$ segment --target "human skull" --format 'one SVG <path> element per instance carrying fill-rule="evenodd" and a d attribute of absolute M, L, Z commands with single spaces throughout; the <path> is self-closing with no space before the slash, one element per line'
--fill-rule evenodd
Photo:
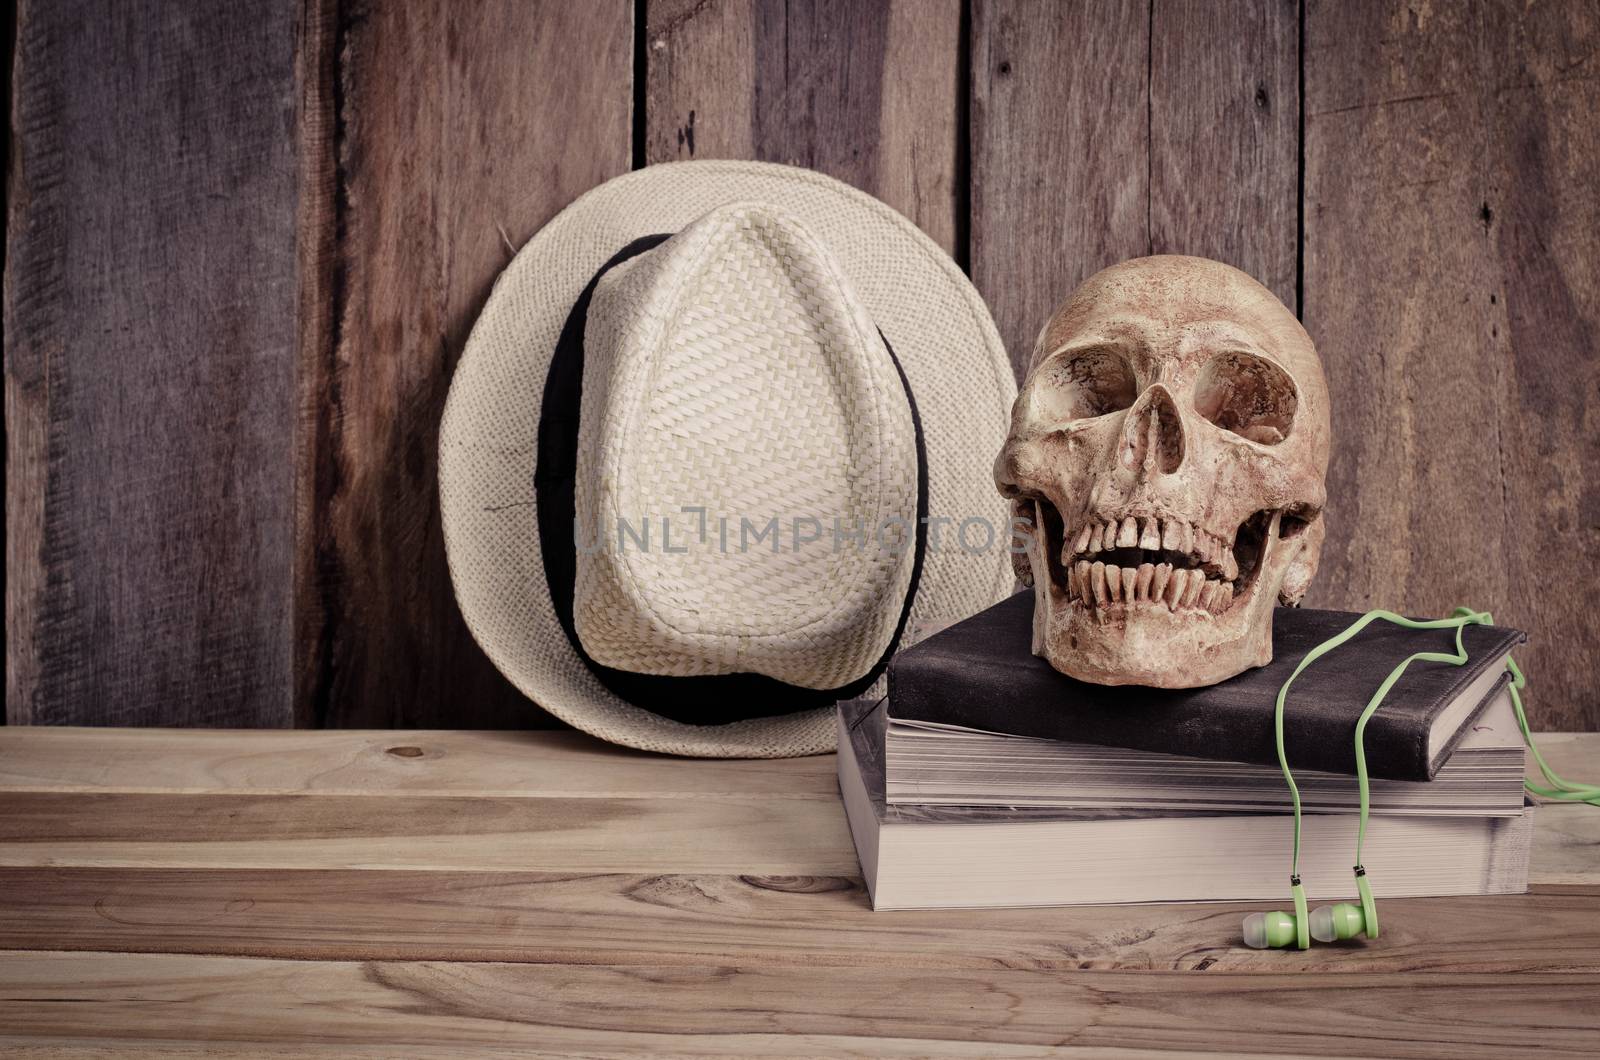
<path fill-rule="evenodd" d="M 1329 399 L 1320 361 L 1307 332 L 1272 293 L 1243 272 L 1215 261 L 1178 255 L 1133 259 L 1097 273 L 1080 287 L 1042 330 L 1013 411 L 1009 436 L 996 463 L 996 483 L 1029 528 L 1018 574 L 1035 588 L 1033 651 L 1070 676 L 1095 683 L 1183 687 L 1210 685 L 1270 660 L 1273 606 L 1299 603 L 1316 570 L 1324 533 L 1325 474 L 1329 455 Z"/>

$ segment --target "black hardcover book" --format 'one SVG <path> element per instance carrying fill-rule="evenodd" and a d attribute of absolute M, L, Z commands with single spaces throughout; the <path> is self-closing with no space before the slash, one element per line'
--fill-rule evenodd
<path fill-rule="evenodd" d="M 889 715 L 892 720 L 942 724 L 1006 734 L 1118 746 L 1170 754 L 1276 765 L 1273 719 L 1277 691 L 1307 652 L 1356 621 L 1357 613 L 1280 607 L 1274 615 L 1273 662 L 1210 687 L 1183 689 L 1093 685 L 1063 675 L 1031 652 L 1032 593 L 1024 591 L 899 653 L 889 667 Z M 1366 727 L 1365 750 L 1371 776 L 1399 780 L 1430 780 L 1475 718 L 1505 683 L 1504 657 L 1527 636 L 1516 629 L 1468 625 L 1464 640 L 1470 661 L 1463 666 L 1418 661 L 1410 666 Z M 1285 743 L 1291 767 L 1354 774 L 1354 724 L 1369 698 L 1392 668 L 1415 651 L 1454 651 L 1454 630 L 1416 631 L 1376 621 L 1350 642 L 1320 658 L 1294 681 L 1286 706 Z"/>

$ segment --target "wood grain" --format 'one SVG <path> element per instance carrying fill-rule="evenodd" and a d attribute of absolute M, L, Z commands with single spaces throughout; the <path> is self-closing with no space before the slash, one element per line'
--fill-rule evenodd
<path fill-rule="evenodd" d="M 696 781 L 680 780 L 684 763 L 607 749 L 578 734 L 421 734 L 418 743 L 387 744 L 370 734 L 272 734 L 259 755 L 250 750 L 268 734 L 233 735 L 233 751 L 221 750 L 223 734 L 169 733 L 178 745 L 207 749 L 186 768 L 154 739 L 133 739 L 123 752 L 88 739 L 77 756 L 60 749 L 71 733 L 0 732 L 0 771 L 7 812 L 0 816 L 0 865 L 223 869 L 413 869 L 603 873 L 746 873 L 812 876 L 854 875 L 857 865 L 840 806 L 831 793 L 833 757 L 794 760 L 782 783 L 751 783 L 748 770 L 763 763 L 695 764 Z M 1531 877 L 1535 883 L 1593 883 L 1600 817 L 1581 805 L 1541 807 Z M 1550 744 L 1552 766 L 1573 778 L 1600 776 L 1600 736 Z M 439 778 L 453 760 L 459 768 L 483 767 L 483 788 Z M 527 746 L 527 778 L 518 785 L 490 736 L 510 755 Z M 33 767 L 19 749 L 52 747 Z M 137 774 L 140 759 L 152 763 L 148 777 Z M 323 754 L 308 745 L 329 741 Z M 570 766 L 551 763 L 570 754 Z"/>
<path fill-rule="evenodd" d="M 382 1044 L 401 1040 L 418 1045 L 749 1056 L 922 1049 L 948 1042 L 1147 1049 L 1206 1049 L 1227 1054 L 1280 1053 L 1414 1057 L 1589 1056 L 1600 1026 L 1590 982 L 1564 973 L 1412 976 L 1374 973 L 1358 981 L 1314 974 L 1296 977 L 1292 990 L 1275 975 L 1189 976 L 1178 991 L 1162 976 L 996 970 L 978 974 L 925 969 L 766 968 L 721 964 L 616 967 L 489 963 L 275 961 L 226 957 L 0 953 L 0 1026 L 18 1040 L 56 1035 L 80 1038 Z"/>
<path fill-rule="evenodd" d="M 109 867 L 419 869 L 607 873 L 850 874 L 858 868 L 842 809 L 836 801 L 771 799 L 751 800 L 729 796 L 681 798 L 530 798 L 385 796 L 75 795 L 19 793 L 6 796 L 6 812 L 0 816 L 0 866 L 76 865 Z"/>
<path fill-rule="evenodd" d="M 548 723 L 476 651 L 454 608 L 435 519 L 433 437 L 450 371 L 491 280 L 516 246 L 575 194 L 627 168 L 636 134 L 645 160 L 752 156 L 816 167 L 880 195 L 969 265 L 1019 366 L 1044 318 L 1077 282 L 1102 265 L 1155 250 L 1199 253 L 1236 263 L 1293 303 L 1297 183 L 1304 182 L 1303 314 L 1328 363 L 1337 417 L 1329 544 L 1315 602 L 1439 613 L 1467 601 L 1529 631 L 1530 712 L 1539 727 L 1600 727 L 1600 685 L 1584 649 L 1600 640 L 1600 612 L 1588 605 L 1600 540 L 1600 250 L 1598 12 L 1592 3 L 1434 5 L 1306 3 L 1303 28 L 1287 0 L 1046 5 L 1022 0 L 803 0 L 369 5 L 333 0 L 203 7 L 24 2 L 17 13 L 5 287 L 7 466 L 7 717 L 14 722 L 215 725 L 523 725 Z M 1304 76 L 1304 174 L 1296 159 Z M 631 114 L 637 68 L 645 107 Z M 1579 575 L 1554 578 L 1551 556 Z"/>
<path fill-rule="evenodd" d="M 832 754 L 777 760 L 685 760 L 624 749 L 578 732 L 385 731 L 253 732 L 160 729 L 134 730 L 52 727 L 0 731 L 0 794 L 28 792 L 185 794 L 368 794 L 685 798 L 703 796 L 836 800 L 836 763 Z M 1600 734 L 1541 733 L 1535 739 L 1552 768 L 1568 778 L 1600 778 Z M 1538 776 L 1530 759 L 1527 773 Z"/>
<path fill-rule="evenodd" d="M 1105 1057 L 1104 1049 L 1063 1046 L 1018 1046 L 979 1041 L 946 1041 L 873 1039 L 868 1047 L 840 1037 L 821 1035 L 791 1036 L 751 1045 L 748 1037 L 734 1038 L 731 1045 L 715 1037 L 624 1035 L 592 1035 L 577 1054 L 586 1057 L 650 1056 L 665 1057 L 699 1057 L 716 1055 L 794 1057 L 798 1048 L 806 1056 L 827 1055 L 922 1058 L 930 1056 L 989 1058 Z M 187 1041 L 50 1035 L 46 1038 L 28 1040 L 0 1035 L 8 1059 L 86 1060 L 107 1057 L 123 1060 L 132 1057 L 255 1060 L 288 1058 L 318 1060 L 393 1060 L 396 1047 L 339 1041 L 333 1044 L 299 1041 L 287 1044 L 255 1041 Z M 408 1060 L 483 1060 L 543 1058 L 552 1055 L 548 1049 L 524 1045 L 425 1046 L 408 1043 L 403 1053 Z M 1186 1050 L 1119 1050 L 1117 1060 L 1182 1060 L 1217 1055 Z"/>
<path fill-rule="evenodd" d="M 1147 0 L 1116 0 L 1111 3 L 1055 5 L 1016 0 L 972 0 L 971 85 L 971 276 L 989 305 L 1020 381 L 1040 329 L 1060 302 L 1089 275 L 1120 260 L 1150 253 L 1150 5 Z"/>
<path fill-rule="evenodd" d="M 1479 26 L 1472 6 L 1455 4 L 1422 21 L 1399 5 L 1311 5 L 1306 22 L 1306 323 L 1322 353 L 1332 394 L 1334 454 L 1329 474 L 1329 535 L 1311 603 L 1360 610 L 1379 605 L 1424 614 L 1444 613 L 1461 601 L 1488 608 L 1507 593 L 1509 546 L 1501 520 L 1481 516 L 1502 506 L 1489 300 L 1496 293 L 1483 246 L 1483 166 L 1487 149 L 1478 90 Z M 1499 609 L 1497 619 L 1515 625 L 1519 619 Z"/>
<path fill-rule="evenodd" d="M 686 768 L 683 759 L 634 751 L 573 731 L 507 732 L 461 731 L 294 731 L 251 733 L 197 730 L 125 730 L 29 727 L 0 733 L 0 792 L 199 794 L 467 795 L 517 797 L 691 797 L 702 795 L 837 801 L 838 792 L 832 755 L 773 760 L 706 759 Z"/>
<path fill-rule="evenodd" d="M 1600 969 L 1600 816 L 1585 806 L 1541 807 L 1534 878 L 1554 867 L 1577 882 L 1524 895 L 1387 901 L 1382 941 L 1293 952 L 1251 951 L 1237 944 L 1237 920 L 1257 903 L 1013 910 L 870 912 L 837 800 L 814 786 L 833 774 L 830 755 L 775 764 L 788 775 L 768 782 L 744 772 L 752 763 L 684 763 L 607 748 L 577 733 L 253 733 L 13 729 L 0 732 L 0 1029 L 6 1055 L 98 1055 L 108 1048 L 155 1055 L 377 1055 L 403 1040 L 407 1055 L 796 1055 L 1029 1055 L 1060 1047 L 1073 1054 L 1521 1056 L 1536 1024 L 1542 1055 L 1582 1055 L 1600 1030 L 1588 983 Z M 1546 738 L 1551 764 L 1574 777 L 1600 770 L 1600 734 Z"/>
<path fill-rule="evenodd" d="M 1156 0 L 1151 7 L 1149 94 L 1149 239 L 1151 252 L 1198 255 L 1233 264 L 1261 281 L 1291 310 L 1297 309 L 1299 130 L 1299 4 L 1293 0 Z"/>
<path fill-rule="evenodd" d="M 1278 0 L 1234 0 L 1221 4 L 1179 2 L 1043 5 L 1011 0 L 979 0 L 973 5 L 972 114 L 972 276 L 989 303 L 1021 379 L 1037 333 L 1058 305 L 1090 274 L 1124 259 L 1154 253 L 1189 253 L 1223 260 L 1255 276 L 1295 308 L 1298 153 L 1298 21 L 1296 5 Z"/>
<path fill-rule="evenodd" d="M 1600 885 L 1539 887 L 1527 895 L 1385 900 L 1383 942 L 1268 953 L 1238 943 L 1238 922 L 1262 902 L 874 913 L 858 876 L 768 875 L 586 874 L 521 872 L 0 868 L 0 949 L 200 954 L 322 960 L 499 961 L 550 964 L 664 965 L 713 962 L 752 967 L 818 966 L 982 971 L 993 969 L 1327 973 L 1409 972 L 1414 974 L 1545 971 L 1559 966 L 1579 975 L 1600 972 Z"/>
<path fill-rule="evenodd" d="M 523 870 L 616 873 L 648 872 L 837 875 L 855 873 L 858 865 L 840 805 L 828 800 L 746 799 L 740 796 L 696 796 L 685 798 L 390 796 L 103 795 L 19 793 L 7 795 L 7 811 L 0 819 L 0 866 L 254 868 Z M 1542 807 L 1535 832 L 1530 880 L 1537 883 L 1592 883 L 1600 820 L 1589 807 L 1568 804 Z"/>
<path fill-rule="evenodd" d="M 472 6 L 435 2 L 375 5 L 339 28 L 339 254 L 330 291 L 338 332 L 331 348 L 307 351 L 329 382 L 303 480 L 315 483 L 307 533 L 302 534 L 297 687 L 304 719 L 316 725 L 521 727 L 544 717 L 503 679 L 471 640 L 450 592 L 438 517 L 435 454 L 438 423 L 454 364 L 492 283 L 520 245 L 572 198 L 629 167 L 633 6 L 626 0 L 584 4 L 501 0 Z"/>
<path fill-rule="evenodd" d="M 1493 558 L 1507 565 L 1506 596 L 1491 601 L 1497 616 L 1529 630 L 1532 641 L 1522 657 L 1532 683 L 1528 713 L 1539 728 L 1600 730 L 1600 673 L 1594 665 L 1594 645 L 1600 645 L 1600 610 L 1593 605 L 1600 562 L 1600 191 L 1600 9 L 1591 3 L 1567 2 L 1536 5 L 1498 4 L 1485 8 L 1483 78 L 1490 95 L 1487 120 L 1492 149 L 1486 193 L 1487 251 L 1500 296 L 1490 303 L 1490 344 L 1483 350 L 1495 367 L 1504 552 Z M 1573 579 L 1552 574 L 1552 568 L 1590 573 Z"/>
<path fill-rule="evenodd" d="M 958 76 L 961 9 L 960 0 L 890 0 L 868 4 L 826 0 L 762 0 L 756 3 L 649 0 L 647 19 L 645 147 L 648 162 L 713 158 L 749 158 L 814 168 L 876 195 L 914 221 L 947 251 L 956 252 L 958 228 L 964 223 L 958 135 L 961 89 Z"/>
<path fill-rule="evenodd" d="M 1537 867 L 1529 879 L 1552 884 L 1585 884 L 1595 881 L 1596 860 L 1600 857 L 1600 815 L 1591 807 L 1571 803 L 1563 805 L 1541 805 L 1535 833 L 1533 858 Z M 1565 774 L 1569 779 L 1576 778 L 1592 782 L 1600 773 L 1592 769 L 1586 772 Z"/>
<path fill-rule="evenodd" d="M 282 725 L 290 723 L 290 590 L 296 276 L 296 5 L 251 1 L 231 6 L 141 3 L 23 3 L 18 10 L 5 286 L 7 469 L 7 717 L 15 723 Z"/>
<path fill-rule="evenodd" d="M 1592 579 L 1551 576 L 1554 556 L 1562 569 L 1592 570 L 1600 547 L 1600 452 L 1593 442 L 1600 415 L 1600 286 L 1595 282 L 1600 144 L 1592 118 L 1599 97 L 1586 68 L 1600 40 L 1600 13 L 1588 4 L 1514 5 L 1350 5 L 1313 2 L 1306 11 L 1305 321 L 1323 354 L 1333 394 L 1335 456 L 1329 477 L 1330 533 L 1312 603 L 1361 610 L 1377 605 L 1418 614 L 1444 614 L 1461 602 L 1493 611 L 1499 621 L 1530 630 L 1531 642 L 1518 656 L 1533 681 L 1529 714 L 1538 727 L 1593 727 L 1600 723 L 1600 684 L 1584 650 L 1600 631 L 1591 603 Z"/>

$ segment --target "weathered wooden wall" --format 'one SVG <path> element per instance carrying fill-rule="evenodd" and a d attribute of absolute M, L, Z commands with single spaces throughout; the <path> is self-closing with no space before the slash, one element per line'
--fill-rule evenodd
<path fill-rule="evenodd" d="M 1600 727 L 1600 611 L 1593 602 L 1600 587 L 1600 7 L 1592 3 L 1488 3 L 1378 6 L 1318 0 L 1306 7 L 1303 317 L 1329 368 L 1337 449 L 1330 473 L 1330 534 L 1314 601 L 1354 607 L 1393 601 L 1412 613 L 1441 615 L 1460 603 L 1493 610 L 1497 619 L 1529 630 L 1533 642 L 1520 654 L 1531 682 L 1531 712 L 1545 728 Z"/>
<path fill-rule="evenodd" d="M 633 11 L 625 2 L 574 4 L 564 0 L 491 0 L 487 2 L 374 4 L 369 10 L 333 12 L 333 82 L 323 98 L 331 113 L 333 200 L 312 226 L 336 234 L 329 271 L 311 294 L 330 331 L 301 353 L 302 369 L 315 379 L 306 407 L 314 433 L 297 439 L 305 474 L 299 560 L 302 583 L 294 659 L 299 720 L 304 724 L 369 727 L 517 726 L 539 716 L 476 648 L 453 601 L 436 503 L 437 430 L 453 368 L 493 281 L 517 247 L 577 195 L 631 167 Z"/>
<path fill-rule="evenodd" d="M 149 0 L 24 0 L 17 13 L 5 272 L 5 408 L 7 440 L 7 717 L 12 722 L 223 725 L 286 724 L 292 719 L 291 668 L 297 271 L 296 6 L 272 0 L 189 5 Z"/>
<path fill-rule="evenodd" d="M 13 722 L 505 727 L 542 721 L 473 647 L 450 597 L 437 518 L 433 440 L 451 369 L 494 277 L 516 247 L 577 193 L 633 166 L 679 158 L 753 157 L 819 168 L 880 196 L 913 219 L 971 271 L 1019 365 L 1052 306 L 1090 272 L 1128 256 L 1165 251 L 1209 255 L 1246 268 L 1301 313 L 1324 355 L 1336 403 L 1329 542 L 1313 603 L 1434 613 L 1469 602 L 1533 633 L 1524 654 L 1536 726 L 1600 728 L 1600 608 L 1600 198 L 1600 11 L 1588 0 L 1417 5 L 1373 0 L 1051 3 L 1034 0 L 623 0 L 388 4 L 341 0 L 173 4 L 27 1 L 17 13 L 5 299 L 7 458 L 7 717 Z"/>

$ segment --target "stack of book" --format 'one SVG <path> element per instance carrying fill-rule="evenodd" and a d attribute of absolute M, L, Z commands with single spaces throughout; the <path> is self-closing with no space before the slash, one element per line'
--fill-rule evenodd
<path fill-rule="evenodd" d="M 892 909 L 1284 898 L 1292 832 L 1290 797 L 1274 751 L 1273 720 L 1276 692 L 1305 654 L 1358 617 L 1341 612 L 1281 609 L 1275 619 L 1273 662 L 1210 688 L 1175 690 L 1088 685 L 1059 674 L 1030 652 L 1031 595 L 1022 593 L 903 652 L 890 664 L 888 700 L 840 707 L 839 778 L 847 814 L 875 909 Z M 1523 746 L 1508 694 L 1505 658 L 1524 635 L 1500 627 L 1467 627 L 1468 664 L 1414 663 L 1367 725 L 1365 747 L 1371 777 L 1371 815 L 1363 858 L 1378 897 L 1521 892 L 1526 889 L 1533 820 L 1523 789 Z M 1354 720 L 1392 665 L 1418 650 L 1449 650 L 1455 634 L 1375 625 L 1297 677 L 1286 707 L 1285 743 L 1306 812 L 1300 870 L 1311 899 L 1348 900 L 1357 833 Z"/>

